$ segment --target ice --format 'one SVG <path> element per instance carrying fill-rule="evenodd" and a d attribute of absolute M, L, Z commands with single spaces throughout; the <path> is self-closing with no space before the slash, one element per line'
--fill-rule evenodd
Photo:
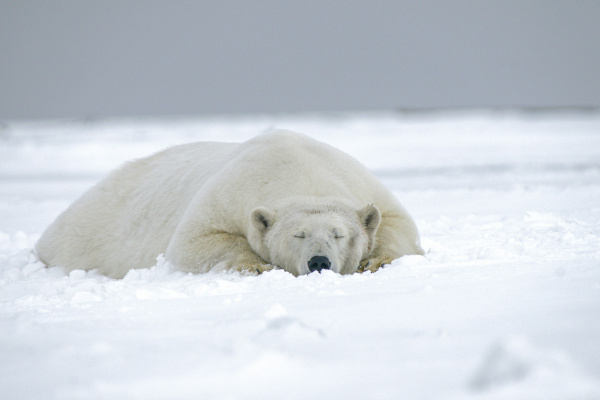
<path fill-rule="evenodd" d="M 356 399 L 600 399 L 600 145 L 600 112 L 535 113 L 480 111 L 434 113 L 354 113 L 155 119 L 7 122 L 0 126 L 0 398 L 109 399 Z M 59 268 L 45 268 L 31 249 L 47 225 L 85 190 L 126 160 L 148 155 L 167 146 L 197 140 L 242 141 L 274 127 L 301 131 L 350 153 L 370 168 L 396 195 L 417 221 L 426 255 L 402 257 L 376 273 L 341 276 L 328 271 L 297 277 L 276 269 L 255 277 L 223 272 L 194 275 L 178 272 L 160 255 L 154 268 L 130 271 L 122 280 L 112 280 L 93 271 L 76 270 L 67 274 Z"/>

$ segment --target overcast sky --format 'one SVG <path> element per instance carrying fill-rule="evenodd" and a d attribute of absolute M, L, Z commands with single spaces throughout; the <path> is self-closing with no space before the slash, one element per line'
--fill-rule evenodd
<path fill-rule="evenodd" d="M 208 0 L 200 1 L 62 1 L 0 0 L 0 119 L 232 113 L 259 113 L 475 106 L 479 107 L 514 106 L 523 107 L 600 106 L 600 1 L 397 1 L 320 0 L 316 1 L 255 0 L 249 1 Z"/>

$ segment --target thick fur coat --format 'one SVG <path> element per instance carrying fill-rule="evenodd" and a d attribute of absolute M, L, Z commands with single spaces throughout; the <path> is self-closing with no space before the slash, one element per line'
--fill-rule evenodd
<path fill-rule="evenodd" d="M 76 269 L 96 269 L 111 277 L 123 277 L 130 269 L 154 266 L 158 255 L 165 253 L 166 259 L 183 271 L 204 272 L 214 269 L 229 269 L 258 273 L 277 266 L 298 275 L 325 268 L 344 274 L 366 269 L 374 270 L 405 254 L 422 254 L 417 229 L 412 219 L 390 191 L 356 160 L 335 148 L 302 135 L 285 131 L 275 131 L 238 144 L 203 142 L 180 145 L 124 165 L 86 192 L 49 226 L 36 245 L 37 256 L 48 266 L 62 266 L 68 271 Z"/>

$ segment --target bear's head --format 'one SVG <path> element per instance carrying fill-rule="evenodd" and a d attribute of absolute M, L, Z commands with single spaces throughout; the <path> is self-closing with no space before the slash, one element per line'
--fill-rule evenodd
<path fill-rule="evenodd" d="M 358 268 L 361 260 L 369 256 L 375 245 L 375 235 L 381 220 L 380 210 L 373 204 L 358 210 L 344 204 L 328 202 L 324 204 L 307 205 L 302 202 L 274 210 L 263 207 L 256 207 L 251 214 L 248 235 L 248 240 L 251 247 L 262 259 L 291 273 L 296 276 L 326 269 L 342 274 L 354 273 Z"/>

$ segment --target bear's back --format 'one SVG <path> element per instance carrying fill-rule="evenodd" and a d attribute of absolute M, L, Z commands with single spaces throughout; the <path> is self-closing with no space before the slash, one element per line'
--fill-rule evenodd
<path fill-rule="evenodd" d="M 282 130 L 278 130 L 271 133 L 262 135 L 243 143 L 230 163 L 220 172 L 230 176 L 223 181 L 232 182 L 243 193 L 258 193 L 260 205 L 269 206 L 270 201 L 294 196 L 339 197 L 356 203 L 361 207 L 369 203 L 381 203 L 384 208 L 389 204 L 395 208 L 397 201 L 379 180 L 374 177 L 368 169 L 353 157 L 327 144 L 304 135 Z"/>

